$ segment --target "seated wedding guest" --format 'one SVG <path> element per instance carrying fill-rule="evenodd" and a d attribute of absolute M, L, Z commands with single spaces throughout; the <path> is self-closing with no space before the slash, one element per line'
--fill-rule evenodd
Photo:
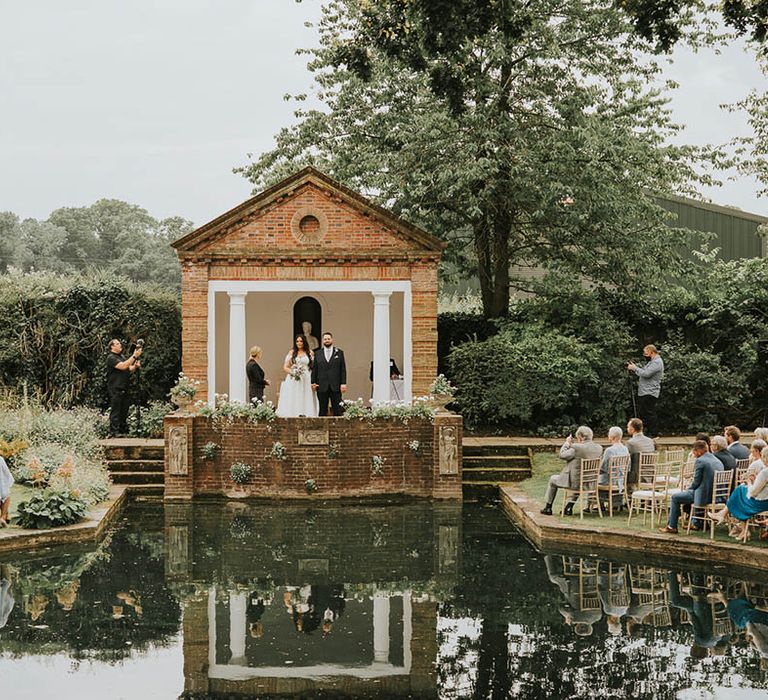
<path fill-rule="evenodd" d="M 735 470 L 737 458 L 733 452 L 728 449 L 728 444 L 725 436 L 721 435 L 716 435 L 711 438 L 711 447 L 712 453 L 723 465 L 723 469 L 728 470 Z"/>
<path fill-rule="evenodd" d="M 602 619 L 602 612 L 600 608 L 582 608 L 582 597 L 578 576 L 566 576 L 563 567 L 563 558 L 545 554 L 545 564 L 549 580 L 557 586 L 565 599 L 565 603 L 560 605 L 559 610 L 566 624 L 573 627 L 574 633 L 579 636 L 590 636 L 593 632 L 594 625 Z M 571 558 L 572 563 L 576 563 L 578 559 Z"/>
<path fill-rule="evenodd" d="M 0 527 L 6 527 L 9 523 L 9 511 L 11 502 L 10 493 L 11 488 L 14 482 L 14 478 L 5 462 L 4 458 L 0 457 Z"/>
<path fill-rule="evenodd" d="M 602 447 L 593 441 L 593 432 L 588 426 L 579 426 L 574 435 L 568 436 L 562 446 L 558 457 L 567 462 L 559 474 L 551 476 L 545 498 L 545 506 L 540 512 L 546 515 L 551 515 L 558 488 L 578 489 L 580 484 L 581 468 L 581 460 L 599 458 L 602 453 Z M 573 507 L 578 498 L 577 494 L 572 494 L 565 508 L 564 515 L 573 515 Z"/>
<path fill-rule="evenodd" d="M 604 451 L 600 468 L 600 472 L 598 481 L 599 485 L 608 485 L 610 476 L 609 473 L 609 462 L 612 457 L 629 455 L 629 450 L 622 442 L 623 432 L 621 428 L 617 426 L 612 426 L 608 432 L 608 439 L 610 444 Z M 620 477 L 622 487 L 623 487 L 624 479 L 626 475 L 622 473 Z"/>
<path fill-rule="evenodd" d="M 603 569 L 598 577 L 598 592 L 604 613 L 606 614 L 608 631 L 611 635 L 616 636 L 622 633 L 621 618 L 628 613 L 630 602 L 630 597 L 627 589 L 626 570 L 625 566 L 616 566 L 616 568 L 607 572 Z"/>
<path fill-rule="evenodd" d="M 724 436 L 727 441 L 727 447 L 736 459 L 745 459 L 749 457 L 749 450 L 744 444 L 740 442 L 741 434 L 738 427 L 731 425 L 724 428 Z"/>
<path fill-rule="evenodd" d="M 768 511 L 768 469 L 764 468 L 757 475 L 748 477 L 749 484 L 741 484 L 736 487 L 728 499 L 726 506 L 711 517 L 719 523 L 723 523 L 728 514 L 745 524 L 732 533 L 736 537 L 743 535 L 743 527 L 747 527 L 746 522 L 749 518 L 763 512 Z M 761 458 L 764 465 L 768 466 L 768 446 L 762 449 Z"/>
<path fill-rule="evenodd" d="M 759 427 L 754 429 L 753 434 L 755 439 L 762 439 L 768 443 L 768 427 Z"/>
<path fill-rule="evenodd" d="M 714 648 L 719 640 L 715 635 L 713 629 L 712 608 L 706 595 L 700 596 L 690 596 L 681 594 L 678 578 L 674 572 L 670 572 L 668 576 L 670 597 L 670 605 L 677 608 L 688 612 L 693 629 L 694 641 L 690 651 L 691 657 L 699 659 L 708 656 L 709 650 Z"/>
<path fill-rule="evenodd" d="M 721 602 L 726 604 L 729 616 L 736 628 L 746 630 L 746 638 L 755 647 L 760 657 L 760 665 L 762 670 L 768 669 L 768 612 L 756 608 L 753 603 L 744 598 L 727 600 L 721 591 L 719 595 Z"/>
<path fill-rule="evenodd" d="M 265 373 L 259 362 L 262 356 L 262 349 L 258 346 L 253 346 L 249 353 L 250 357 L 246 367 L 246 372 L 248 380 L 249 402 L 252 403 L 256 400 L 260 402 L 264 401 L 264 393 L 265 387 L 270 385 L 269 381 L 265 379 Z"/>
<path fill-rule="evenodd" d="M 671 498 L 668 523 L 666 527 L 659 531 L 674 534 L 678 533 L 678 522 L 682 507 L 691 505 L 702 506 L 711 501 L 714 478 L 714 473 L 723 469 L 722 463 L 712 454 L 708 451 L 706 442 L 702 440 L 696 440 L 693 445 L 692 453 L 695 458 L 694 473 L 691 483 L 687 490 L 672 494 Z M 695 517 L 692 524 L 692 529 L 699 530 L 703 527 L 701 517 Z"/>
<path fill-rule="evenodd" d="M 757 475 L 765 466 L 761 457 L 762 451 L 768 444 L 765 440 L 759 439 L 754 439 L 750 446 L 750 456 L 749 454 L 750 463 L 744 478 L 757 476 Z"/>
<path fill-rule="evenodd" d="M 626 444 L 631 458 L 630 470 L 627 481 L 630 486 L 636 484 L 638 479 L 638 472 L 640 457 L 640 453 L 651 453 L 656 451 L 655 443 L 652 439 L 644 434 L 644 430 L 643 421 L 639 418 L 632 418 L 628 421 L 627 428 L 627 432 L 630 437 Z"/>

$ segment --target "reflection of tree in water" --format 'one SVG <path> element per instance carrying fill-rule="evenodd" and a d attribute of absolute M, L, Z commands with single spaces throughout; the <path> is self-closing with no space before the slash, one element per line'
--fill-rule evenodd
<path fill-rule="evenodd" d="M 132 650 L 144 650 L 149 644 L 166 645 L 176 636 L 180 622 L 180 608 L 178 602 L 165 585 L 164 560 L 157 533 L 138 534 L 134 532 L 119 531 L 112 540 L 108 555 L 94 556 L 100 549 L 78 555 L 57 554 L 47 559 L 17 563 L 13 590 L 17 603 L 5 628 L 0 631 L 0 649 L 14 654 L 56 652 L 65 649 L 73 659 L 92 658 L 109 661 L 117 661 L 130 655 Z"/>

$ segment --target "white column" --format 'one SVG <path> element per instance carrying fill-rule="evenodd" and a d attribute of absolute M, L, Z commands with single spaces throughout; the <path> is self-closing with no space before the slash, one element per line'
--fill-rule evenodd
<path fill-rule="evenodd" d="M 410 672 L 412 661 L 412 652 L 411 648 L 412 638 L 412 606 L 411 591 L 406 591 L 403 595 L 403 662 L 406 672 Z"/>
<path fill-rule="evenodd" d="M 404 293 L 403 306 L 403 361 L 404 383 L 404 400 L 410 404 L 413 400 L 413 393 L 412 386 L 413 378 L 412 345 L 412 298 L 410 282 L 408 288 Z"/>
<path fill-rule="evenodd" d="M 375 593 L 373 599 L 373 608 L 374 662 L 383 663 L 389 663 L 389 650 L 390 642 L 389 627 L 390 605 L 389 597 L 380 593 Z"/>
<path fill-rule="evenodd" d="M 207 608 L 208 614 L 209 636 L 209 669 L 216 665 L 216 588 L 214 584 L 209 590 L 208 595 L 208 604 Z"/>
<path fill-rule="evenodd" d="M 245 302 L 247 293 L 233 292 L 228 292 L 229 300 L 229 380 L 228 395 L 230 400 L 245 403 L 247 394 L 245 365 L 247 360 L 246 337 L 246 325 Z"/>
<path fill-rule="evenodd" d="M 390 348 L 390 317 L 389 308 L 391 292 L 372 292 L 374 300 L 373 347 L 374 374 L 373 381 L 373 399 L 374 403 L 389 401 L 390 397 L 390 380 L 389 376 Z"/>
<path fill-rule="evenodd" d="M 209 282 L 208 292 L 207 347 L 207 358 L 208 402 L 212 407 L 215 401 L 216 385 L 216 325 L 215 302 L 215 293 Z"/>
<path fill-rule="evenodd" d="M 229 596 L 230 618 L 230 641 L 229 646 L 232 655 L 228 665 L 242 666 L 246 665 L 245 653 L 246 641 L 246 617 L 248 593 L 243 591 L 231 591 Z"/>

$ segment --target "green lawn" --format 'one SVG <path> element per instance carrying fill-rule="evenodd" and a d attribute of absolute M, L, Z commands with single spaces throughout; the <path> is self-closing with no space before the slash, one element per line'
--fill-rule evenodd
<path fill-rule="evenodd" d="M 585 514 L 583 521 L 578 516 L 579 511 L 577 504 L 574 516 L 563 517 L 559 515 L 562 504 L 562 491 L 559 490 L 553 509 L 555 516 L 549 516 L 574 526 L 583 526 L 591 529 L 603 527 L 644 531 L 656 531 L 655 527 L 651 528 L 649 515 L 646 527 L 642 523 L 642 516 L 633 516 L 631 524 L 627 524 L 628 511 L 624 510 L 610 519 L 605 511 L 602 520 L 598 514 Z M 533 452 L 532 478 L 520 482 L 518 485 L 531 499 L 543 505 L 548 482 L 551 475 L 559 472 L 565 464 L 554 452 Z M 715 538 L 722 541 L 734 542 L 728 535 L 724 525 L 716 529 Z M 679 536 L 709 538 L 709 533 L 696 533 L 692 531 L 689 535 L 683 534 Z M 765 547 L 768 543 L 761 542 L 753 536 L 749 541 L 750 545 Z M 661 526 L 667 523 L 663 517 Z"/>

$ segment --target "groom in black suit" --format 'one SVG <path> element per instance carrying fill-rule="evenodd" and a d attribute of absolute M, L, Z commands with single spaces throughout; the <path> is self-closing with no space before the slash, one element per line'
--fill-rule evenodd
<path fill-rule="evenodd" d="M 346 378 L 346 365 L 343 351 L 335 347 L 332 333 L 324 332 L 322 338 L 322 347 L 315 352 L 312 373 L 312 387 L 316 390 L 319 404 L 319 417 L 327 416 L 329 398 L 334 416 L 342 416 L 341 402 L 342 394 L 347 391 Z"/>

